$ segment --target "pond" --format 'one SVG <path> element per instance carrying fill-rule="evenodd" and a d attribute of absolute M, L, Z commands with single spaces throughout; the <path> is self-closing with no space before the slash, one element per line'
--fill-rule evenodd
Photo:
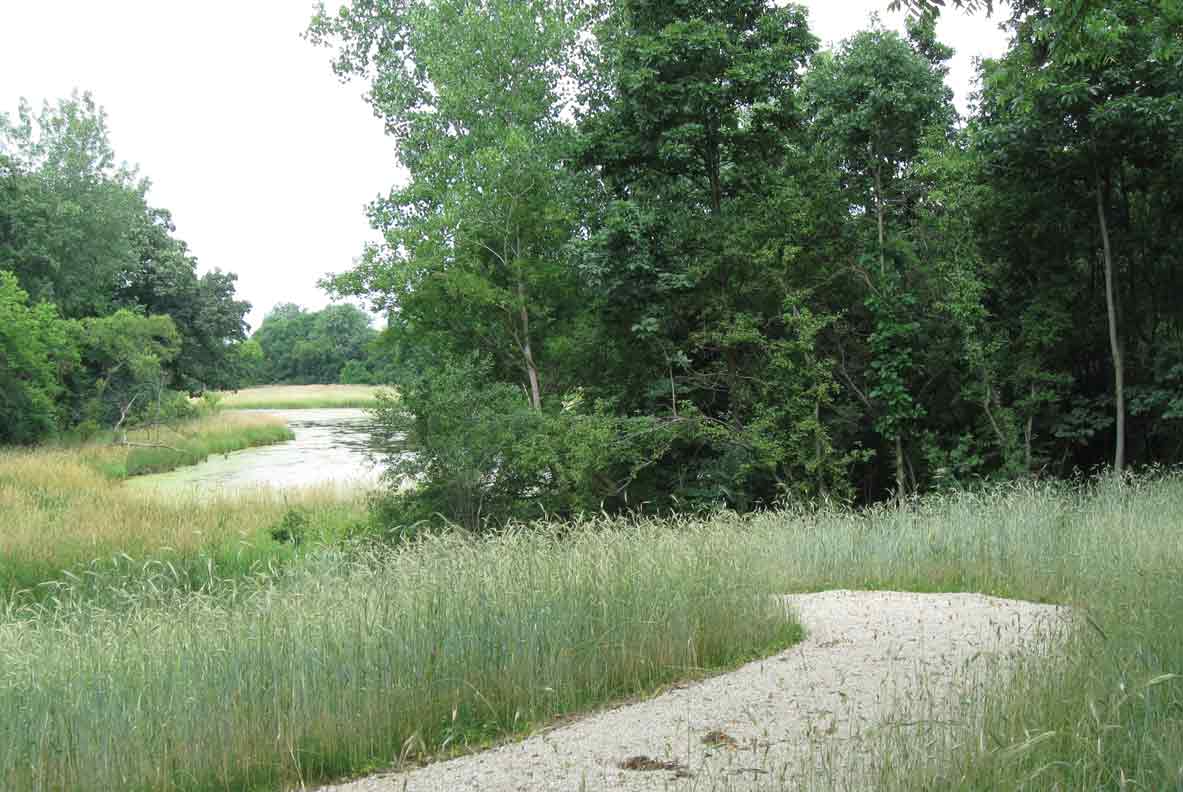
<path fill-rule="evenodd" d="M 383 465 L 371 456 L 370 418 L 364 409 L 329 409 L 267 410 L 248 411 L 271 414 L 284 419 L 295 435 L 294 440 L 210 457 L 203 463 L 160 474 L 136 477 L 128 483 L 138 488 L 205 492 L 268 488 L 281 489 L 324 485 L 353 488 L 370 488 L 377 484 L 383 471 Z"/>

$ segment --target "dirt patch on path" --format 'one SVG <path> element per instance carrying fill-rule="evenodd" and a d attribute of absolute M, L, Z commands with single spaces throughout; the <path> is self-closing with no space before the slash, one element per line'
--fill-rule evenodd
<path fill-rule="evenodd" d="M 778 789 L 811 786 L 833 772 L 846 776 L 868 757 L 859 752 L 860 740 L 886 725 L 901 728 L 965 716 L 974 682 L 999 672 L 1018 656 L 1053 651 L 1068 621 L 1066 608 L 966 594 L 833 591 L 785 598 L 797 611 L 809 637 L 789 650 L 722 675 L 670 691 L 652 699 L 596 714 L 511 744 L 402 773 L 374 776 L 326 789 L 335 792 L 432 792 L 478 790 L 518 791 Z M 649 760 L 648 771 L 625 768 L 638 756 Z"/>

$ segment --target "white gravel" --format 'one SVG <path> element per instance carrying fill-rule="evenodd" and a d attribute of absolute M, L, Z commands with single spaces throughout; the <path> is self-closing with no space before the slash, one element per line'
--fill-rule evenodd
<path fill-rule="evenodd" d="M 592 715 L 497 748 L 401 773 L 378 775 L 323 789 L 338 792 L 406 792 L 490 790 L 540 791 L 617 790 L 794 789 L 834 770 L 835 756 L 853 765 L 867 759 L 861 739 L 890 728 L 967 717 L 975 684 L 998 677 L 1019 654 L 1054 651 L 1068 614 L 1065 608 L 966 594 L 925 595 L 890 592 L 835 591 L 786 597 L 808 631 L 807 638 L 789 650 L 722 675 L 677 688 L 649 700 Z M 638 755 L 669 763 L 678 769 L 644 771 L 620 769 L 621 763 Z"/>

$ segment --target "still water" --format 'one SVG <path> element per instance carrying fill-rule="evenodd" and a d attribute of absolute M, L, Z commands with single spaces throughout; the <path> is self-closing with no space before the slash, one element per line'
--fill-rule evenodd
<path fill-rule="evenodd" d="M 137 477 L 129 482 L 132 486 L 173 491 L 215 492 L 265 488 L 279 489 L 322 485 L 370 488 L 379 482 L 383 465 L 371 456 L 370 420 L 366 411 L 359 409 L 302 409 L 298 410 L 257 410 L 283 418 L 296 436 L 291 441 L 213 456 L 200 464 L 160 474 Z"/>

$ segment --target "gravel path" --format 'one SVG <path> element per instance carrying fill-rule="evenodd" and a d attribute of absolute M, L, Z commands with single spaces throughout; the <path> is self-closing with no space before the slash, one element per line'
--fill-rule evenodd
<path fill-rule="evenodd" d="M 969 594 L 924 595 L 889 592 L 833 591 L 785 598 L 808 631 L 808 637 L 794 648 L 720 676 L 677 688 L 652 699 L 596 714 L 494 749 L 402 773 L 370 777 L 324 790 L 335 792 L 401 792 L 507 790 L 524 792 L 600 790 L 794 789 L 838 772 L 849 778 L 850 768 L 867 758 L 857 742 L 891 723 L 898 727 L 965 716 L 974 685 L 1008 667 L 1005 661 L 1024 653 L 1054 650 L 1054 638 L 1067 622 L 1067 609 Z"/>

